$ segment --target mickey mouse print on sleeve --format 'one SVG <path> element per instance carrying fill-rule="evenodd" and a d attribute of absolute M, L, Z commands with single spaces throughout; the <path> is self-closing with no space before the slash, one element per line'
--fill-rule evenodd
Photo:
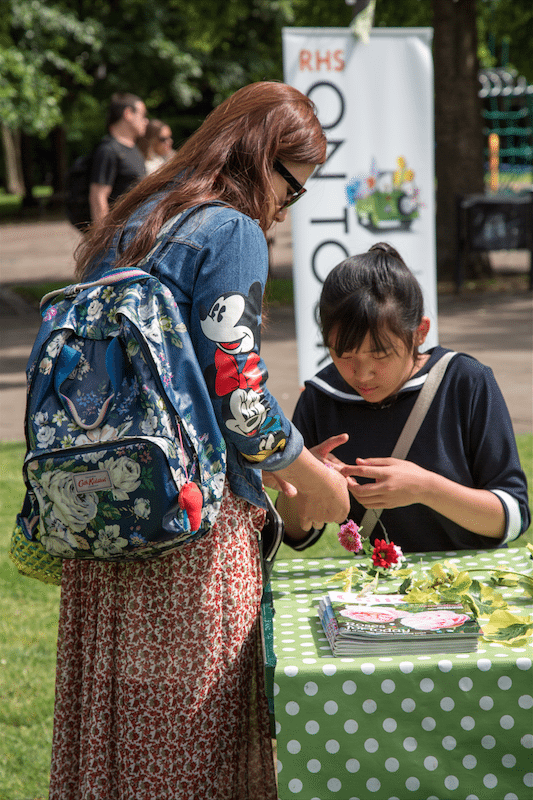
<path fill-rule="evenodd" d="M 224 293 L 217 297 L 209 309 L 201 308 L 200 313 L 200 326 L 205 337 L 216 345 L 214 362 L 206 371 L 206 379 L 212 397 L 221 401 L 222 418 L 228 435 L 247 460 L 254 462 L 262 462 L 275 452 L 284 448 L 289 430 L 284 431 L 280 414 L 273 411 L 270 397 L 263 388 L 268 374 L 259 354 L 261 321 L 262 285 L 256 281 L 251 284 L 247 295 L 237 291 Z"/>

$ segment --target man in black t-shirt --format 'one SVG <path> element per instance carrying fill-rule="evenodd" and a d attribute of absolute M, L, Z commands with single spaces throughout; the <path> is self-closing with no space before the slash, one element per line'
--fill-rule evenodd
<path fill-rule="evenodd" d="M 134 94 L 126 93 L 117 93 L 112 96 L 107 119 L 108 135 L 104 137 L 93 154 L 89 194 L 92 221 L 101 220 L 107 213 L 111 203 L 145 175 L 144 157 L 136 145 L 136 141 L 145 134 L 148 119 L 144 102 Z"/>

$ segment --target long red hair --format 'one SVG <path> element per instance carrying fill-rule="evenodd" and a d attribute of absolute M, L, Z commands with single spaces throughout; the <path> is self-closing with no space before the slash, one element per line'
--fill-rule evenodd
<path fill-rule="evenodd" d="M 155 193 L 162 192 L 161 198 L 116 263 L 117 267 L 132 266 L 148 253 L 160 228 L 173 215 L 202 202 L 220 200 L 258 221 L 265 233 L 271 223 L 268 212 L 270 199 L 273 193 L 272 176 L 274 158 L 289 162 L 312 164 L 324 163 L 326 156 L 326 140 L 311 100 L 295 88 L 279 82 L 257 82 L 241 88 L 210 113 L 200 127 L 177 151 L 167 164 L 143 180 L 115 203 L 103 221 L 91 227 L 76 252 L 77 274 L 81 278 L 89 273 L 96 258 L 109 248 L 116 234 L 120 232 L 133 212 Z"/>

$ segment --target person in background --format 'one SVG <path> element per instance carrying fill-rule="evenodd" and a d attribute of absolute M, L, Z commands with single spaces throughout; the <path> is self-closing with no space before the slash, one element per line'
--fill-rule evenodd
<path fill-rule="evenodd" d="M 359 525 L 367 509 L 384 509 L 380 518 L 391 540 L 406 552 L 493 548 L 514 540 L 529 527 L 530 519 L 526 479 L 520 465 L 512 423 L 501 392 L 490 369 L 465 353 L 457 353 L 452 359 L 405 461 L 390 456 L 429 372 L 446 351 L 439 346 L 420 353 L 431 323 L 424 313 L 421 287 L 396 250 L 381 242 L 364 253 L 344 260 L 328 274 L 321 292 L 319 311 L 322 338 L 333 361 L 307 382 L 292 417 L 310 451 L 348 477 L 351 500 L 350 518 Z M 299 551 L 314 543 L 322 530 L 303 531 L 291 509 L 292 500 L 281 493 L 276 504 L 286 526 L 285 542 Z M 371 540 L 384 538 L 379 522 L 374 528 Z"/>
<path fill-rule="evenodd" d="M 151 174 L 169 159 L 174 154 L 172 132 L 169 126 L 160 120 L 156 119 L 152 119 L 148 123 L 144 136 L 138 140 L 137 145 L 143 154 L 145 161 L 146 174 Z"/>
<path fill-rule="evenodd" d="M 268 373 L 260 355 L 263 292 L 268 274 L 267 231 L 305 191 L 304 184 L 318 164 L 326 160 L 326 139 L 310 99 L 294 88 L 278 82 L 261 82 L 242 88 L 216 108 L 172 158 L 114 204 L 106 218 L 89 229 L 77 252 L 77 277 L 94 280 L 110 268 L 134 267 L 149 253 L 159 233 L 163 237 L 156 263 L 146 264 L 174 296 L 184 322 L 180 336 L 189 337 L 225 442 L 227 458 L 223 501 L 215 523 L 204 537 L 160 558 L 129 564 L 63 560 L 50 800 L 276 800 L 277 794 L 261 638 L 260 610 L 263 587 L 259 539 L 267 509 L 261 473 L 293 495 L 295 513 L 302 529 L 345 519 L 350 507 L 346 478 L 321 464 L 303 445 L 302 438 L 266 387 Z M 200 395 L 185 374 L 172 377 L 194 403 Z"/>
<path fill-rule="evenodd" d="M 102 220 L 108 212 L 111 205 L 146 174 L 144 158 L 136 143 L 145 134 L 148 123 L 145 103 L 137 96 L 130 93 L 116 93 L 111 97 L 107 118 L 108 133 L 102 140 L 94 152 L 91 169 L 89 193 L 89 201 L 92 223 Z"/>

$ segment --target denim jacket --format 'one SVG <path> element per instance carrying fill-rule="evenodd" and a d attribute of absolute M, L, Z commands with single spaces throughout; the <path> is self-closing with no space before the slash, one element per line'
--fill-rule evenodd
<path fill-rule="evenodd" d="M 268 253 L 265 237 L 257 222 L 232 208 L 221 205 L 207 205 L 188 210 L 171 226 L 153 259 L 141 267 L 155 275 L 170 289 L 179 307 L 205 380 L 221 432 L 227 447 L 227 478 L 232 492 L 253 504 L 266 509 L 260 470 L 275 471 L 290 465 L 299 455 L 303 447 L 302 435 L 284 415 L 276 400 L 268 391 L 266 385 L 268 374 L 260 355 L 262 299 L 268 272 Z M 133 215 L 127 224 L 120 245 L 122 250 L 135 234 L 154 203 L 154 198 Z M 180 387 L 180 391 L 195 393 L 195 386 Z"/>

